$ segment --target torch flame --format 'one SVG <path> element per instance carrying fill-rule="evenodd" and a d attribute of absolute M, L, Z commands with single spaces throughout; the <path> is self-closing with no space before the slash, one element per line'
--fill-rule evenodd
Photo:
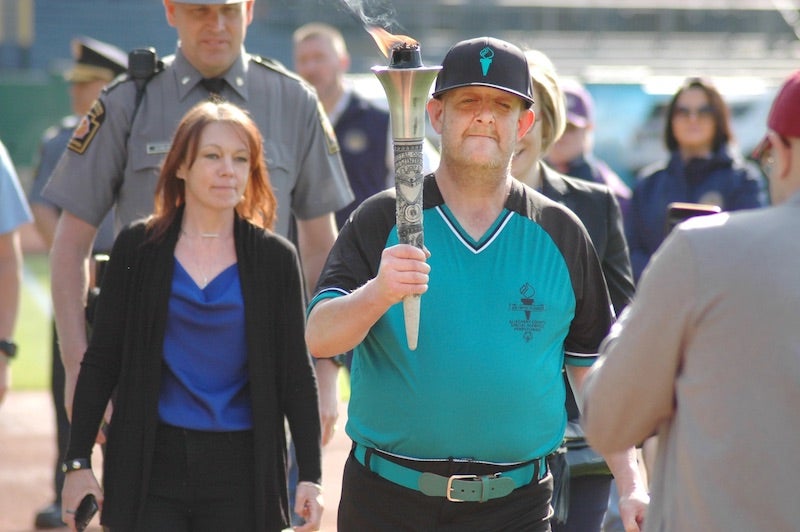
<path fill-rule="evenodd" d="M 366 28 L 367 30 L 375 41 L 384 56 L 388 58 L 391 50 L 399 46 L 414 47 L 418 47 L 418 41 L 410 37 L 403 35 L 394 35 L 390 33 L 382 28 L 375 26 Z"/>

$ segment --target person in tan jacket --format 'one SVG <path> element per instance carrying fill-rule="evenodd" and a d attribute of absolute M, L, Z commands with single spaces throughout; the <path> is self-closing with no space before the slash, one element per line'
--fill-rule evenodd
<path fill-rule="evenodd" d="M 591 444 L 601 453 L 618 451 L 657 433 L 660 441 L 651 483 L 651 501 L 645 531 L 791 531 L 800 523 L 799 476 L 800 419 L 795 409 L 800 400 L 800 329 L 796 326 L 800 295 L 797 273 L 800 269 L 800 79 L 799 70 L 790 76 L 776 97 L 768 119 L 767 135 L 754 154 L 769 182 L 773 207 L 693 218 L 674 229 L 644 273 L 633 301 L 601 347 L 602 357 L 585 381 L 584 430 Z"/>

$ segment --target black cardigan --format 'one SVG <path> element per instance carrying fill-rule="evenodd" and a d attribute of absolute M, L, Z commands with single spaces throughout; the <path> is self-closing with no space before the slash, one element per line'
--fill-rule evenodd
<path fill-rule="evenodd" d="M 625 238 L 619 205 L 612 191 L 605 185 L 563 175 L 542 162 L 541 166 L 542 186 L 542 193 L 549 198 L 567 207 L 577 215 L 585 226 L 599 258 L 611 300 L 617 317 L 630 302 L 634 294 L 635 288 L 627 243 Z M 571 388 L 565 373 L 564 380 L 567 392 L 566 405 L 569 420 L 578 420 L 579 411 Z"/>
<path fill-rule="evenodd" d="M 135 530 L 148 486 L 158 417 L 157 410 L 161 377 L 163 341 L 174 266 L 174 251 L 181 225 L 182 211 L 159 244 L 145 243 L 148 234 L 142 221 L 119 233 L 102 284 L 91 341 L 82 363 L 74 400 L 73 421 L 67 458 L 88 457 L 107 402 L 114 391 L 115 405 L 104 461 L 105 502 L 100 522 L 108 527 Z M 312 364 L 304 342 L 304 308 L 303 285 L 296 250 L 286 239 L 251 225 L 237 216 L 233 230 L 245 313 L 245 324 L 253 419 L 256 517 L 258 531 L 280 530 L 289 525 L 286 480 L 286 443 L 283 417 L 287 419 L 295 442 L 300 480 L 321 482 L 320 430 L 316 384 Z"/>
<path fill-rule="evenodd" d="M 616 199 L 611 191 L 607 186 L 563 175 L 555 171 L 546 164 L 542 164 L 542 193 L 549 198 L 569 208 L 579 217 L 587 230 L 600 260 L 612 303 L 618 316 L 631 300 L 635 290 L 627 242 L 625 238 L 620 208 Z"/>

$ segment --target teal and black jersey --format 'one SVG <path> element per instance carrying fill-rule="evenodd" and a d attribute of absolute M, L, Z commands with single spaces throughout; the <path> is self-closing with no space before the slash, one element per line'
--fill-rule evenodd
<path fill-rule="evenodd" d="M 411 352 L 406 345 L 402 305 L 394 305 L 372 328 L 363 342 L 354 349 L 347 431 L 353 441 L 393 453 L 421 459 L 465 458 L 502 463 L 524 461 L 548 454 L 561 443 L 566 421 L 564 383 L 561 374 L 563 364 L 590 365 L 614 318 L 599 262 L 584 228 L 572 212 L 515 180 L 502 213 L 480 241 L 473 240 L 461 227 L 444 202 L 433 175 L 429 175 L 424 186 L 424 238 L 431 255 L 429 289 L 422 297 L 418 348 Z M 382 249 L 397 243 L 394 191 L 384 191 L 363 203 L 343 228 L 320 277 L 319 288 L 309 308 L 322 299 L 346 295 L 377 275 Z"/>

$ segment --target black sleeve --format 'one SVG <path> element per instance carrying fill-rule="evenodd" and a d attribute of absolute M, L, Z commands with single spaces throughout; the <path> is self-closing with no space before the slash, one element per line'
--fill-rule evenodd
<path fill-rule="evenodd" d="M 616 315 L 619 316 L 624 307 L 632 300 L 635 289 L 632 270 L 628 247 L 624 232 L 623 224 L 619 205 L 613 194 L 609 192 L 606 197 L 607 201 L 608 240 L 604 256 L 601 258 L 603 271 Z"/>
<path fill-rule="evenodd" d="M 126 295 L 128 287 L 132 253 L 137 229 L 122 231 L 116 241 L 101 286 L 90 343 L 82 361 L 73 402 L 73 412 L 69 443 L 65 459 L 90 457 L 97 433 L 107 404 L 118 381 L 123 349 L 124 329 L 129 309 Z"/>
<path fill-rule="evenodd" d="M 282 366 L 286 372 L 282 380 L 288 384 L 284 388 L 285 396 L 282 401 L 295 446 L 297 460 L 299 468 L 299 480 L 321 483 L 321 431 L 316 380 L 312 361 L 305 344 L 304 333 L 305 319 L 301 269 L 295 253 L 286 253 L 280 271 L 283 272 L 282 311 L 276 314 L 283 323 L 278 324 L 279 330 L 285 330 L 283 355 L 285 358 Z"/>
<path fill-rule="evenodd" d="M 377 194 L 364 201 L 352 214 L 350 218 L 343 226 L 322 270 L 316 289 L 315 294 L 323 290 L 333 288 L 351 292 L 376 276 L 379 268 L 382 250 L 386 247 L 389 234 L 395 226 L 395 191 L 391 189 Z"/>

